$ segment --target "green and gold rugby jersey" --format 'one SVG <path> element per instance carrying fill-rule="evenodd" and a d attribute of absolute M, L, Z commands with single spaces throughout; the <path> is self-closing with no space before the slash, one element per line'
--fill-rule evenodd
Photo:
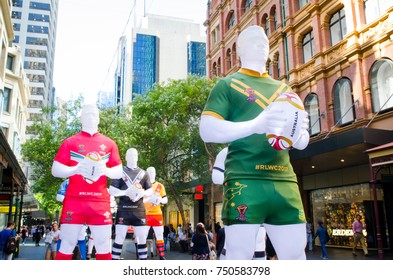
<path fill-rule="evenodd" d="M 282 82 L 273 79 L 265 73 L 261 77 L 259 73 L 246 69 L 240 69 L 239 72 L 233 74 L 219 80 L 210 93 L 202 115 L 210 115 L 222 119 L 234 122 L 238 122 L 247 121 L 253 119 L 257 116 L 282 92 L 291 91 L 290 87 Z M 225 181 L 235 179 L 257 179 L 287 181 L 298 182 L 290 162 L 288 150 L 278 151 L 271 147 L 267 139 L 265 134 L 254 134 L 252 135 L 229 143 L 227 158 L 225 162 Z"/>

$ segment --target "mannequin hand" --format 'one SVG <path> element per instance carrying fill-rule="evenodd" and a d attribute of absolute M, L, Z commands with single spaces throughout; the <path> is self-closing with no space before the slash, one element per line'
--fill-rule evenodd
<path fill-rule="evenodd" d="M 155 206 L 161 203 L 162 199 L 162 197 L 160 196 L 158 196 L 154 194 L 152 194 L 152 195 L 144 199 L 144 203 L 149 202 L 153 204 L 153 206 Z"/>
<path fill-rule="evenodd" d="M 137 186 L 132 186 L 127 189 L 125 195 L 129 197 L 133 202 L 135 202 L 142 198 L 144 195 L 144 190 L 141 188 L 135 187 Z"/>
<path fill-rule="evenodd" d="M 114 195 L 113 197 L 111 194 L 110 199 L 110 206 L 111 208 L 115 208 L 117 205 Z"/>
<path fill-rule="evenodd" d="M 286 123 L 286 118 L 284 114 L 284 111 L 277 106 L 273 106 L 275 107 L 269 107 L 267 108 L 255 118 L 252 121 L 252 125 L 254 133 L 261 134 L 277 129 L 282 129 L 285 127 Z"/>
<path fill-rule="evenodd" d="M 58 194 L 56 196 L 56 200 L 60 202 L 63 202 L 64 198 L 64 195 Z"/>
<path fill-rule="evenodd" d="M 302 122 L 301 130 L 302 130 L 300 138 L 293 144 L 293 148 L 300 150 L 302 150 L 306 148 L 309 142 L 310 138 L 309 131 L 308 133 L 309 125 L 309 119 L 307 111 L 306 113 L 305 111 L 306 115 L 303 119 L 303 124 Z"/>
<path fill-rule="evenodd" d="M 93 183 L 99 179 L 102 175 L 105 175 L 106 170 L 106 166 L 105 162 L 101 160 L 99 161 L 93 161 L 87 158 L 86 158 L 79 163 L 78 164 L 76 170 L 76 174 L 80 174 L 81 175 L 86 179 L 88 179 L 87 182 L 92 183 Z"/>

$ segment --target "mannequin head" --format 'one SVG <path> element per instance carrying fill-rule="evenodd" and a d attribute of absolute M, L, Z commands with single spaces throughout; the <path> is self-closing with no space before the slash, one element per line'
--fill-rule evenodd
<path fill-rule="evenodd" d="M 237 41 L 237 52 L 240 58 L 242 68 L 245 68 L 259 72 L 261 75 L 266 72 L 266 63 L 268 58 L 269 52 L 269 41 L 267 37 L 263 28 L 256 25 L 252 25 L 243 30 L 239 35 Z"/>
<path fill-rule="evenodd" d="M 91 134 L 92 135 L 98 131 L 99 117 L 99 111 L 96 105 L 92 104 L 86 104 L 88 105 L 84 105 L 82 109 L 80 118 L 82 126 L 82 131 L 84 131 Z"/>
<path fill-rule="evenodd" d="M 137 168 L 138 156 L 138 152 L 135 148 L 131 148 L 127 150 L 126 155 L 127 167 L 132 168 Z"/>
<path fill-rule="evenodd" d="M 150 178 L 151 183 L 154 183 L 155 181 L 156 173 L 156 169 L 153 167 L 148 167 L 146 170 Z"/>

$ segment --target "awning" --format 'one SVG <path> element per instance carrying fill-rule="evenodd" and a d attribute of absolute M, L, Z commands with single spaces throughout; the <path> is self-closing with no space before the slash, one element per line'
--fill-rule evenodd
<path fill-rule="evenodd" d="M 294 149 L 290 151 L 291 162 L 297 175 L 302 176 L 343 168 L 365 164 L 368 164 L 369 160 L 368 154 L 365 151 L 375 147 L 389 143 L 393 141 L 393 131 L 361 127 L 333 135 L 328 138 L 315 141 L 310 143 L 306 149 L 301 151 Z"/>

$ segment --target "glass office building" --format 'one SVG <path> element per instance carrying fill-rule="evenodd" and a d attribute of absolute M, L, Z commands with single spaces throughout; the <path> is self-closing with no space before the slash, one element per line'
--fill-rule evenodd
<path fill-rule="evenodd" d="M 137 34 L 133 49 L 133 80 L 132 84 L 133 92 L 133 99 L 135 94 L 142 95 L 153 87 L 154 83 L 158 82 L 158 45 L 159 41 L 157 37 L 151 35 Z"/>
<path fill-rule="evenodd" d="M 198 75 L 201 76 L 205 76 L 206 74 L 206 43 L 200 42 L 194 42 L 192 41 L 187 44 L 188 50 L 188 63 L 187 68 L 188 74 Z"/>

